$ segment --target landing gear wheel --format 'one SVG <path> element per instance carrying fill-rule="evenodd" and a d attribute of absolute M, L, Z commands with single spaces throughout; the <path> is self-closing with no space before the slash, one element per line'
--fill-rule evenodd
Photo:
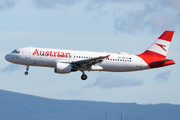
<path fill-rule="evenodd" d="M 26 70 L 27 71 L 23 74 L 28 75 L 29 65 L 27 65 Z"/>
<path fill-rule="evenodd" d="M 86 80 L 87 79 L 87 75 L 83 74 L 81 77 L 82 80 Z"/>
<path fill-rule="evenodd" d="M 27 71 L 23 74 L 28 75 L 28 72 Z"/>

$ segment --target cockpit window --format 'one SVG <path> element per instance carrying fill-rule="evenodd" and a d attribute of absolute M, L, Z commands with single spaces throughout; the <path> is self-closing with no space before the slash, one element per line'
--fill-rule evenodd
<path fill-rule="evenodd" d="M 15 50 L 10 53 L 14 53 L 19 54 L 21 52 L 19 51 Z"/>
<path fill-rule="evenodd" d="M 15 50 L 10 53 L 15 53 L 16 50 Z"/>

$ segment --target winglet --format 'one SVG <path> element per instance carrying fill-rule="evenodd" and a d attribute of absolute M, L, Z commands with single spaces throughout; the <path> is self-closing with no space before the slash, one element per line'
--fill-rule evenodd
<path fill-rule="evenodd" d="M 104 56 L 107 57 L 105 58 L 109 59 L 109 56 L 111 55 Z"/>

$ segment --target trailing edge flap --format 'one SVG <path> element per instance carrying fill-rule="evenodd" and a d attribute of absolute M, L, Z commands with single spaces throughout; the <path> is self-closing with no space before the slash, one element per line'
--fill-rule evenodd
<path fill-rule="evenodd" d="M 162 63 L 173 60 L 171 59 L 167 59 L 158 61 L 150 62 L 152 63 Z"/>

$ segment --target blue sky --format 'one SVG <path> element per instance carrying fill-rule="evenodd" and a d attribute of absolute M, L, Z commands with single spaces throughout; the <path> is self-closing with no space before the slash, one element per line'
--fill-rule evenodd
<path fill-rule="evenodd" d="M 56 99 L 81 100 L 101 101 L 114 102 L 123 102 L 127 103 L 132 102 L 136 102 L 140 104 L 148 104 L 165 103 L 180 104 L 180 96 L 179 63 L 180 59 L 179 55 L 180 33 L 180 0 L 104 0 L 70 0 L 66 1 L 62 0 L 0 0 L 0 64 L 0 89 L 12 91 L 39 96 L 43 97 Z M 162 68 L 135 72 L 120 73 L 96 72 L 86 72 L 89 78 L 85 81 L 80 80 L 81 72 L 77 72 L 63 75 L 59 74 L 55 74 L 53 68 L 34 67 L 30 67 L 29 73 L 28 77 L 24 75 L 25 70 L 25 66 L 15 65 L 5 61 L 4 56 L 17 48 L 30 46 L 52 48 L 79 50 L 105 52 L 103 51 L 116 53 L 121 52 L 126 52 L 130 54 L 137 54 L 141 53 L 149 47 L 165 30 L 174 30 L 175 32 L 167 57 L 175 60 L 176 64 L 175 65 Z"/>

